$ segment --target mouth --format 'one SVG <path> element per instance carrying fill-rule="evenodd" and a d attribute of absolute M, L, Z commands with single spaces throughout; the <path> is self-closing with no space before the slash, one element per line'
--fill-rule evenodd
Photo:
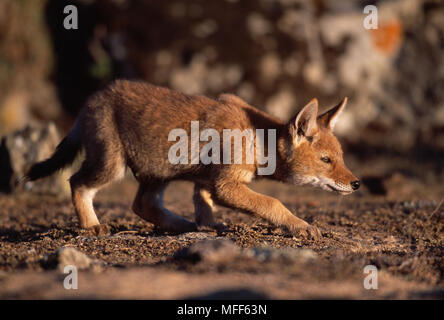
<path fill-rule="evenodd" d="M 339 189 L 329 184 L 327 184 L 327 187 L 332 191 L 338 193 L 342 195 L 347 195 L 352 193 L 354 191 L 348 191 Z"/>

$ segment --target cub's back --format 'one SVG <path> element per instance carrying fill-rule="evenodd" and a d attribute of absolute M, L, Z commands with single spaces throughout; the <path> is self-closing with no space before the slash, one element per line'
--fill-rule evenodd
<path fill-rule="evenodd" d="M 115 82 L 104 91 L 105 100 L 110 102 L 109 106 L 112 110 L 115 126 L 126 154 L 128 164 L 135 172 L 158 175 L 163 178 L 174 176 L 186 170 L 199 170 L 199 166 L 182 166 L 170 164 L 168 160 L 168 151 L 175 141 L 168 141 L 168 136 L 172 129 L 184 129 L 191 138 L 191 121 L 199 121 L 200 129 L 213 128 L 221 132 L 223 128 L 240 127 L 248 127 L 246 118 L 240 106 L 227 105 L 203 96 L 190 96 L 177 91 L 166 88 L 154 86 L 145 82 L 121 81 Z"/>

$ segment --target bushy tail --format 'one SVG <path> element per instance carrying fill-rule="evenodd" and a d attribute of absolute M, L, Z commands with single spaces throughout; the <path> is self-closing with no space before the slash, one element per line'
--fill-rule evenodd
<path fill-rule="evenodd" d="M 56 171 L 64 168 L 71 164 L 75 159 L 80 150 L 81 146 L 81 141 L 78 127 L 76 122 L 76 124 L 71 130 L 69 134 L 60 142 L 55 151 L 53 155 L 48 159 L 37 163 L 32 166 L 24 178 L 25 181 L 33 181 L 41 178 L 46 177 L 56 172 Z"/>

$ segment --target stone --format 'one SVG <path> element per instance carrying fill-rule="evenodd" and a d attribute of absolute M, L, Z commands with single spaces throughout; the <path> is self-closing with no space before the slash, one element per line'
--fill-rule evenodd
<path fill-rule="evenodd" d="M 53 253 L 45 255 L 41 261 L 41 265 L 46 269 L 56 269 L 63 273 L 65 266 L 75 266 L 79 270 L 92 269 L 96 270 L 100 269 L 104 264 L 102 261 L 89 258 L 88 256 L 83 253 L 72 247 L 60 247 Z"/>
<path fill-rule="evenodd" d="M 244 249 L 244 256 L 252 257 L 256 259 L 260 262 L 270 262 L 274 261 L 281 262 L 293 262 L 298 261 L 303 263 L 315 260 L 317 257 L 316 253 L 310 249 L 281 248 L 265 247 L 258 247 L 254 248 Z"/>
<path fill-rule="evenodd" d="M 179 260 L 190 260 L 195 262 L 216 263 L 225 263 L 231 261 L 240 255 L 241 251 L 239 247 L 234 244 L 231 240 L 223 239 L 217 239 L 215 240 L 205 240 L 199 241 L 184 249 L 180 250 L 176 253 L 175 258 Z"/>
<path fill-rule="evenodd" d="M 49 158 L 53 153 L 61 139 L 54 123 L 50 122 L 42 126 L 28 126 L 25 128 L 6 135 L 2 137 L 0 145 L 0 192 L 10 193 L 21 187 L 20 182 L 33 163 Z M 56 173 L 53 175 L 37 181 L 28 182 L 23 186 L 25 190 L 40 194 L 47 194 L 59 196 L 63 198 L 69 197 L 70 193 L 70 189 L 68 181 L 70 174 L 69 167 L 63 171 Z"/>

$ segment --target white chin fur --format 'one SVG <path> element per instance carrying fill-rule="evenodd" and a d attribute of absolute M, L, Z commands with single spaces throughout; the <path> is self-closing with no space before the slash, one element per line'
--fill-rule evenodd
<path fill-rule="evenodd" d="M 305 176 L 294 176 L 292 182 L 297 185 L 308 185 L 320 188 L 327 191 L 334 192 L 345 195 L 352 193 L 353 189 L 341 183 L 337 183 L 331 179 L 325 177 Z"/>

